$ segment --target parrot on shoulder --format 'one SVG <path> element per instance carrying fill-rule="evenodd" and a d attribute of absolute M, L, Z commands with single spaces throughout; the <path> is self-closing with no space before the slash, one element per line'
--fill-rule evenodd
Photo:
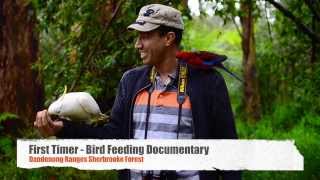
<path fill-rule="evenodd" d="M 235 74 L 226 68 L 226 67 L 221 63 L 227 59 L 227 56 L 217 54 L 212 52 L 204 51 L 191 52 L 187 51 L 178 51 L 176 54 L 176 58 L 177 58 L 192 66 L 196 68 L 203 69 L 210 69 L 215 67 L 223 69 L 225 71 L 232 76 L 238 80 L 243 83 L 243 80 L 240 78 Z"/>

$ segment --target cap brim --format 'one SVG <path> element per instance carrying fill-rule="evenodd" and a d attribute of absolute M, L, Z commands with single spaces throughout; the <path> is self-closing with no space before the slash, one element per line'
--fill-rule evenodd
<path fill-rule="evenodd" d="M 142 32 L 146 32 L 151 31 L 159 27 L 161 25 L 155 24 L 153 24 L 151 23 L 146 22 L 142 25 L 138 23 L 134 23 L 127 27 L 128 30 L 136 30 Z"/>

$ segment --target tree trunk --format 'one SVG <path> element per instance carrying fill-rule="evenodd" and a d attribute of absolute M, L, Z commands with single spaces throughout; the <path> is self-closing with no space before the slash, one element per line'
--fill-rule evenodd
<path fill-rule="evenodd" d="M 260 98 L 259 92 L 257 75 L 256 68 L 256 51 L 255 47 L 254 28 L 254 19 L 252 14 L 253 4 L 252 0 L 242 0 L 241 3 L 241 11 L 244 13 L 241 17 L 242 31 L 242 39 L 243 61 L 243 65 L 244 87 L 244 93 L 243 100 L 245 111 L 246 116 L 249 121 L 255 121 L 259 120 L 261 115 Z"/>
<path fill-rule="evenodd" d="M 37 60 L 38 44 L 38 36 L 35 32 L 36 19 L 35 12 L 28 1 L 1 0 L 0 3 L 0 80 L 0 112 L 10 112 L 18 115 L 21 121 L 17 122 L 21 125 L 31 125 L 35 118 L 36 111 L 42 108 L 43 100 L 43 90 L 41 82 L 39 79 L 38 73 L 31 69 L 32 64 Z"/>

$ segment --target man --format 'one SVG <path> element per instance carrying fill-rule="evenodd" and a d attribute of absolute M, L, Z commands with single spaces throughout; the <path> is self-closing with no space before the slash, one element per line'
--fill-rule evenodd
<path fill-rule="evenodd" d="M 55 135 L 61 138 L 99 138 L 104 139 L 109 138 L 130 139 L 224 139 L 237 138 L 232 112 L 226 87 L 223 79 L 217 71 L 196 69 L 176 59 L 184 27 L 180 12 L 174 8 L 158 4 L 151 4 L 141 8 L 137 20 L 127 28 L 140 32 L 135 44 L 145 65 L 125 72 L 120 82 L 116 98 L 112 110 L 110 123 L 102 127 L 92 127 L 88 125 L 59 120 L 55 121 L 51 120 L 46 110 L 38 112 L 35 124 L 43 135 Z M 120 173 L 120 179 L 155 179 L 159 178 L 174 179 L 218 179 L 220 175 L 225 179 L 240 179 L 240 172 L 214 171 L 152 171 L 124 170 Z"/>

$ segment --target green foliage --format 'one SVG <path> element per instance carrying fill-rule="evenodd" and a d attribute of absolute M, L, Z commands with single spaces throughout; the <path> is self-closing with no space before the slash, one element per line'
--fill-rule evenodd
<path fill-rule="evenodd" d="M 315 114 L 309 113 L 305 115 L 302 120 L 305 126 L 312 127 L 316 129 L 319 129 L 320 131 L 320 117 Z"/>
<path fill-rule="evenodd" d="M 62 93 L 65 84 L 70 88 L 75 83 L 74 91 L 85 91 L 89 92 L 95 97 L 109 99 L 114 96 L 118 81 L 123 71 L 138 62 L 134 55 L 133 46 L 129 46 L 128 42 L 133 42 L 134 38 L 129 32 L 127 36 L 122 35 L 126 30 L 126 26 L 133 21 L 135 14 L 129 7 L 136 9 L 132 3 L 124 3 L 120 9 L 116 18 L 112 19 L 112 10 L 115 6 L 108 1 L 34 1 L 40 21 L 39 27 L 40 31 L 40 48 L 41 53 L 39 63 L 35 65 L 43 74 L 45 86 L 47 104 Z M 126 14 L 126 18 L 118 18 L 122 14 Z"/>
<path fill-rule="evenodd" d="M 184 37 L 182 42 L 182 46 L 183 50 L 198 50 L 214 52 L 220 54 L 228 56 L 228 59 L 224 63 L 225 66 L 233 72 L 237 74 L 241 77 L 241 60 L 242 56 L 241 47 L 241 38 L 233 25 L 228 23 L 228 24 L 223 25 L 223 19 L 216 17 L 194 17 L 193 19 L 185 22 L 186 29 L 184 33 Z M 232 105 L 233 109 L 239 109 L 241 102 L 241 83 L 234 78 L 229 75 L 222 70 L 218 69 L 220 73 L 224 76 L 231 98 Z"/>
<path fill-rule="evenodd" d="M 312 112 L 319 114 L 320 112 L 319 96 L 318 96 L 320 77 L 319 75 L 320 71 L 319 61 L 320 63 L 320 53 L 316 52 L 317 61 L 311 64 L 311 42 L 308 36 L 298 29 L 295 24 L 281 13 L 275 10 L 273 13 L 274 20 L 271 24 L 272 33 L 270 35 L 266 28 L 266 20 L 258 24 L 256 37 L 257 41 L 257 62 L 262 106 L 265 114 L 272 112 L 277 106 L 277 104 L 286 104 L 290 101 L 292 108 L 297 109 L 297 114 L 293 118 L 297 118 L 305 113 Z M 306 5 L 298 1 L 282 1 L 290 11 L 307 25 L 311 23 L 312 16 L 310 16 L 310 11 Z"/>
<path fill-rule="evenodd" d="M 49 167 L 30 169 L 22 169 L 17 167 L 16 156 L 16 138 L 9 136 L 0 134 L 0 168 L 3 169 L 0 173 L 0 178 L 3 179 L 63 179 L 104 179 L 113 180 L 117 179 L 117 173 L 114 171 L 89 171 L 80 170 L 73 168 L 61 168 Z M 25 129 L 23 133 L 24 138 L 35 139 L 40 138 L 35 129 Z"/>
<path fill-rule="evenodd" d="M 0 113 L 0 123 L 5 121 L 9 119 L 18 119 L 18 116 L 15 114 L 14 114 L 7 112 L 3 112 L 5 113 Z"/>
<path fill-rule="evenodd" d="M 243 179 L 249 180 L 262 179 L 262 180 L 273 179 L 281 180 L 290 179 L 294 180 L 307 179 L 315 180 L 320 178 L 320 172 L 317 170 L 320 165 L 320 156 L 318 152 L 320 151 L 320 146 L 319 137 L 320 139 L 319 128 L 320 116 L 313 114 L 307 114 L 299 118 L 296 118 L 296 122 L 289 122 L 283 121 L 279 124 L 277 117 L 283 118 L 287 119 L 286 116 L 288 116 L 289 111 L 294 114 L 298 114 L 301 112 L 294 112 L 297 110 L 293 109 L 289 110 L 290 108 L 286 105 L 278 105 L 279 110 L 268 116 L 264 116 L 261 121 L 256 124 L 251 124 L 247 122 L 241 121 L 237 121 L 237 130 L 239 135 L 241 139 L 262 139 L 283 140 L 285 139 L 294 140 L 297 147 L 299 151 L 304 158 L 304 171 L 287 171 L 259 171 L 261 172 L 245 171 L 243 174 Z M 284 129 L 283 128 L 285 125 L 281 123 L 284 123 L 289 127 Z"/>
<path fill-rule="evenodd" d="M 13 143 L 11 139 L 7 137 L 0 137 L 0 152 L 1 152 L 0 154 L 2 154 L 4 155 L 0 158 L 3 159 L 4 159 L 9 156 L 12 155 L 12 149 Z"/>
<path fill-rule="evenodd" d="M 127 70 L 141 63 L 134 48 L 134 42 L 136 37 L 136 33 L 129 32 L 126 27 L 135 21 L 138 10 L 144 5 L 153 2 L 148 0 L 140 1 L 123 1 L 120 8 L 120 1 L 92 0 L 70 1 L 52 0 L 48 1 L 36 0 L 32 0 L 33 5 L 36 10 L 39 21 L 38 30 L 40 34 L 40 56 L 38 62 L 33 68 L 38 69 L 41 73 L 45 84 L 46 106 L 48 105 L 62 93 L 65 85 L 73 91 L 86 91 L 93 95 L 100 105 L 104 112 L 110 109 L 115 96 L 118 83 L 123 73 Z M 164 4 L 171 4 L 185 11 L 181 5 L 181 1 L 163 1 Z M 116 10 L 119 5 L 117 13 Z"/>
<path fill-rule="evenodd" d="M 293 126 L 296 125 L 301 117 L 302 112 L 300 112 L 301 108 L 297 104 L 293 103 L 285 103 L 287 104 L 280 105 L 276 105 L 274 106 L 274 110 L 270 120 L 271 121 L 273 126 L 284 130 L 290 129 L 292 125 Z"/>
<path fill-rule="evenodd" d="M 311 42 L 307 35 L 297 28 L 294 23 L 277 10 L 270 8 L 270 4 L 267 3 L 262 9 L 267 7 L 271 15 L 269 20 L 265 20 L 265 12 L 258 9 L 255 13 L 259 13 L 255 16 L 258 21 L 256 25 L 257 72 L 259 83 L 263 114 L 262 119 L 257 124 L 250 124 L 237 118 L 237 127 L 238 133 L 241 139 L 272 139 L 277 140 L 290 139 L 294 140 L 299 150 L 304 157 L 304 171 L 296 172 L 292 172 L 276 171 L 272 172 L 262 171 L 258 172 L 246 171 L 242 174 L 244 179 L 320 179 L 320 174 L 318 170 L 320 157 L 318 153 L 320 149 L 319 136 L 320 109 L 319 99 L 320 57 L 319 51 L 315 53 L 317 58 L 315 63 L 311 63 L 310 56 Z M 312 17 L 310 10 L 303 2 L 285 0 L 280 2 L 307 25 L 310 25 Z M 241 15 L 241 11 L 235 7 L 235 1 L 216 1 L 225 5 L 216 13 L 225 20 L 227 20 L 236 15 Z M 231 93 L 233 101 L 239 97 Z M 239 107 L 236 112 L 244 111 Z M 269 21 L 271 33 L 269 31 L 268 22 Z"/>
<path fill-rule="evenodd" d="M 1 134 L 1 129 L 2 131 L 4 127 L 3 126 L 3 122 L 7 121 L 8 120 L 13 120 L 18 119 L 18 116 L 15 114 L 14 114 L 7 112 L 2 112 L 4 113 L 0 113 L 0 136 Z"/>
<path fill-rule="evenodd" d="M 307 35 L 302 31 L 287 17 L 277 10 L 270 4 L 264 1 L 253 1 L 253 15 L 256 20 L 256 41 L 257 63 L 257 73 L 259 82 L 261 99 L 263 113 L 267 114 L 273 111 L 278 104 L 283 104 L 293 101 L 295 108 L 300 108 L 299 115 L 304 111 L 310 111 L 320 113 L 319 98 L 317 91 L 319 90 L 320 56 L 319 50 L 316 54 L 317 59 L 311 64 L 311 41 Z M 237 1 L 237 0 L 223 1 L 219 0 L 212 3 L 215 14 L 223 19 L 225 23 L 230 22 L 237 16 L 242 17 L 241 4 L 247 1 Z M 305 2 L 285 0 L 279 2 L 307 26 L 311 28 L 312 20 L 312 13 Z M 316 20 L 315 27 L 319 27 L 320 23 Z M 319 33 L 319 28 L 316 28 L 315 33 Z M 239 112 L 243 111 L 240 106 Z M 200 25 L 198 29 L 203 28 Z"/>

